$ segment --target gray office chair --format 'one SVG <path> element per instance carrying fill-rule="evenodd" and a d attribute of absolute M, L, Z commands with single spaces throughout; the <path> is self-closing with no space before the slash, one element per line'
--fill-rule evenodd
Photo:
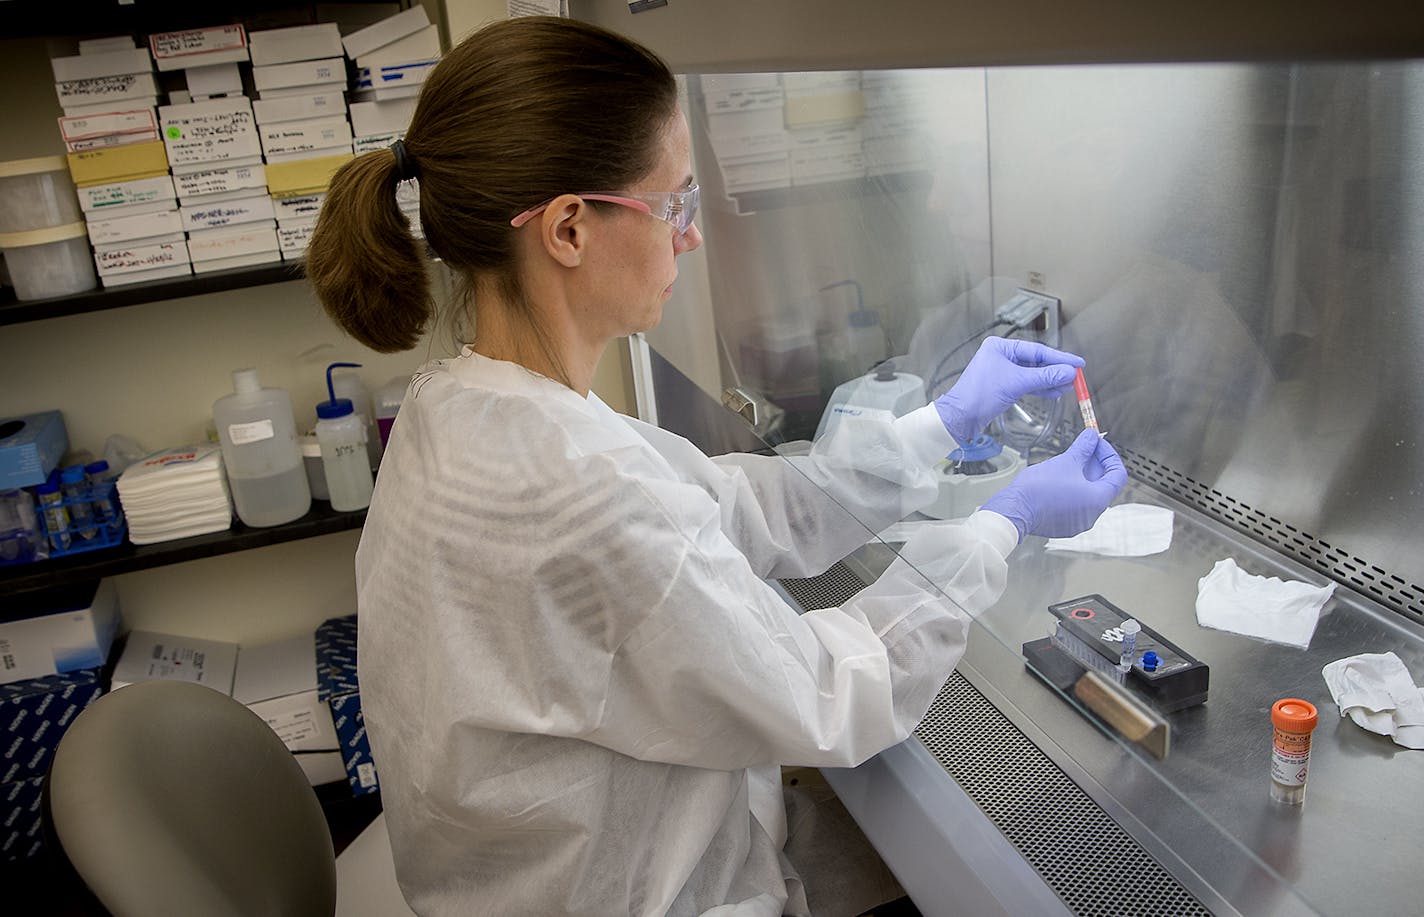
<path fill-rule="evenodd" d="M 116 917 L 180 914 L 198 917 L 334 915 L 336 895 L 335 857 L 329 829 L 318 801 L 298 763 L 266 723 L 244 705 L 208 687 L 183 682 L 157 681 L 127 686 L 100 698 L 78 715 L 58 744 L 46 787 L 48 825 L 61 850 L 90 893 Z"/>

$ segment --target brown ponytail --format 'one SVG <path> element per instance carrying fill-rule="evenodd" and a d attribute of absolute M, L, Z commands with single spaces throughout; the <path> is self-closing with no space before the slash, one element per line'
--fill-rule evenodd
<path fill-rule="evenodd" d="M 660 137 L 676 107 L 676 86 L 670 70 L 654 53 L 612 32 L 577 21 L 546 17 L 523 17 L 487 25 L 454 47 L 427 77 L 404 140 L 408 163 L 419 175 L 421 225 L 430 249 L 458 274 L 466 289 L 494 288 L 513 304 L 521 301 L 510 220 L 519 213 L 559 194 L 625 189 L 653 170 Z M 329 315 L 345 330 L 373 349 L 388 352 L 415 346 L 433 310 L 420 246 L 395 203 L 396 171 L 395 155 L 386 150 L 364 154 L 341 168 L 333 179 L 307 253 L 307 273 Z"/>
<path fill-rule="evenodd" d="M 306 273 L 330 317 L 360 342 L 382 353 L 414 348 L 431 314 L 430 291 L 422 249 L 395 201 L 397 178 L 395 158 L 390 149 L 365 153 L 341 168 L 332 179 L 307 251 Z"/>

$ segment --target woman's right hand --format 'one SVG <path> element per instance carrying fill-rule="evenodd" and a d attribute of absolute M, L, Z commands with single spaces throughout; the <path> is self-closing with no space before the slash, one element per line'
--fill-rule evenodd
<path fill-rule="evenodd" d="M 1028 533 L 1048 537 L 1070 537 L 1090 528 L 1127 482 L 1127 473 L 1122 460 L 1113 447 L 1094 430 L 1086 428 L 1063 453 L 1027 468 L 1018 474 L 1014 481 L 984 502 L 982 509 L 998 513 L 1011 521 L 1018 530 L 1020 542 Z"/>

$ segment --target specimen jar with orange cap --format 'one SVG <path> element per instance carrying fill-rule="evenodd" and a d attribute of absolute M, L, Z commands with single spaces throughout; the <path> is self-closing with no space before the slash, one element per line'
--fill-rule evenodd
<path fill-rule="evenodd" d="M 1318 712 L 1311 702 L 1296 698 L 1284 698 L 1274 703 L 1271 709 L 1271 719 L 1274 729 L 1270 772 L 1271 778 L 1271 799 L 1296 806 L 1303 803 L 1311 746 L 1312 733 L 1318 722 Z"/>

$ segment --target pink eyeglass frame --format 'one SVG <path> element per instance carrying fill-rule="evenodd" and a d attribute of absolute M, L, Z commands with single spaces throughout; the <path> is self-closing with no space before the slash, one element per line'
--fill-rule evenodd
<path fill-rule="evenodd" d="M 639 211 L 672 225 L 679 235 L 683 235 L 691 228 L 696 213 L 700 187 L 694 183 L 687 190 L 672 192 L 649 192 L 636 197 L 602 192 L 579 193 L 574 196 L 584 199 L 613 203 Z M 677 223 L 654 213 L 648 199 L 656 200 L 665 210 L 672 200 L 679 199 L 679 206 L 683 207 L 688 198 L 692 199 L 693 205 L 690 209 L 677 211 L 687 213 L 687 224 L 679 230 Z M 515 228 L 521 227 L 543 211 L 555 198 L 550 199 L 512 218 L 510 225 Z"/>

